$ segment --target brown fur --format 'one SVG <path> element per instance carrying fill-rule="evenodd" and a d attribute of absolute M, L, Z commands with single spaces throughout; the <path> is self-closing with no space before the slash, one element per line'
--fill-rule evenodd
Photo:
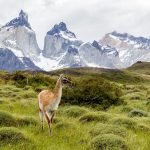
<path fill-rule="evenodd" d="M 38 96 L 39 111 L 42 125 L 42 130 L 43 128 L 43 117 L 44 115 L 46 119 L 48 124 L 49 130 L 50 135 L 51 133 L 51 128 L 50 128 L 52 121 L 53 123 L 53 118 L 57 109 L 54 105 L 55 103 L 59 105 L 61 99 L 62 91 L 62 85 L 63 75 L 60 75 L 59 79 L 57 81 L 55 86 L 54 91 L 46 90 L 41 91 Z M 65 81 L 67 80 L 65 79 L 64 79 Z"/>

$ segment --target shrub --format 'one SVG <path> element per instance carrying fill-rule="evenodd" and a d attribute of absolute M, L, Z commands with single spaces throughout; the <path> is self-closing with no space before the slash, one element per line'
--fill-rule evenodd
<path fill-rule="evenodd" d="M 120 125 L 130 129 L 135 129 L 137 125 L 137 122 L 130 118 L 124 117 L 115 117 L 117 118 L 113 118 L 111 121 L 112 123 L 116 125 Z"/>
<path fill-rule="evenodd" d="M 75 80 L 75 84 L 76 86 L 72 89 L 68 88 L 64 89 L 62 98 L 64 103 L 68 103 L 76 105 L 90 105 L 94 106 L 101 105 L 102 108 L 105 109 L 111 106 L 112 105 L 118 105 L 122 103 L 123 101 L 119 98 L 121 94 L 121 91 L 119 87 L 115 84 L 113 84 L 101 78 L 96 78 L 98 79 L 86 77 L 81 80 L 77 79 Z"/>
<path fill-rule="evenodd" d="M 16 125 L 16 121 L 14 117 L 9 113 L 8 112 L 0 111 L 0 126 L 15 126 Z"/>
<path fill-rule="evenodd" d="M 25 141 L 27 141 L 27 139 L 23 133 L 19 130 L 17 128 L 11 127 L 2 127 L 4 128 L 0 128 L 0 143 L 1 145 L 6 144 L 14 144 L 19 143 Z"/>
<path fill-rule="evenodd" d="M 31 87 L 35 88 L 42 85 L 45 86 L 49 86 L 49 85 L 53 87 L 55 80 L 50 78 L 50 77 L 45 75 L 41 73 L 37 73 L 33 74 L 29 72 L 27 72 L 17 71 L 13 73 L 10 78 L 13 82 L 14 80 L 14 84 L 18 87 L 24 88 L 26 86 L 33 86 Z"/>
<path fill-rule="evenodd" d="M 112 134 L 117 135 L 123 137 L 125 137 L 127 134 L 127 130 L 123 127 L 117 125 L 113 125 L 101 124 L 102 123 L 98 124 L 91 129 L 89 133 L 91 134 L 89 135 L 96 136 L 102 134 Z"/>
<path fill-rule="evenodd" d="M 91 113 L 88 113 L 84 115 L 79 118 L 79 121 L 83 123 L 95 121 L 98 122 L 103 122 L 103 123 L 107 122 L 110 116 L 106 113 L 102 113 L 100 114 L 95 112 L 93 113 L 89 112 Z"/>
<path fill-rule="evenodd" d="M 91 149 L 95 148 L 97 150 L 104 150 L 108 149 L 109 150 L 116 149 L 123 150 L 127 150 L 127 146 L 124 140 L 122 140 L 124 139 L 116 135 L 110 134 L 103 134 L 101 135 L 100 135 L 92 139 L 90 143 L 90 147 Z"/>
<path fill-rule="evenodd" d="M 134 116 L 139 117 L 147 117 L 148 116 L 147 112 L 146 112 L 142 110 L 136 109 L 134 109 L 132 110 L 128 113 L 129 118 L 130 117 L 136 117 Z"/>
<path fill-rule="evenodd" d="M 63 109 L 63 114 L 68 116 L 71 117 L 79 117 L 88 112 L 89 112 L 87 108 L 76 106 L 71 106 L 69 107 L 64 110 Z"/>

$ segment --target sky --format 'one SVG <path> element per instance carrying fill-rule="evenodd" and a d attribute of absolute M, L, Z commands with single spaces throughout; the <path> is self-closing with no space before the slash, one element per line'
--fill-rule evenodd
<path fill-rule="evenodd" d="M 29 21 L 33 30 L 35 31 L 40 48 L 43 48 L 44 42 L 44 38 L 47 32 L 56 24 L 62 21 L 66 23 L 69 30 L 75 33 L 78 39 L 82 40 L 86 42 L 91 42 L 94 40 L 99 40 L 107 33 L 114 31 L 120 32 L 122 33 L 126 32 L 133 35 L 137 36 L 141 36 L 150 37 L 150 0 L 0 0 L 0 24 L 3 25 L 12 19 L 18 16 L 21 9 L 28 13 Z"/>

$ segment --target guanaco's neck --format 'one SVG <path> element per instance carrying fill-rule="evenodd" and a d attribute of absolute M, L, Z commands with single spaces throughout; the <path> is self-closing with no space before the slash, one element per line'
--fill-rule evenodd
<path fill-rule="evenodd" d="M 54 96 L 59 99 L 60 97 L 61 99 L 62 91 L 62 83 L 60 78 L 59 78 L 56 83 L 54 90 Z"/>

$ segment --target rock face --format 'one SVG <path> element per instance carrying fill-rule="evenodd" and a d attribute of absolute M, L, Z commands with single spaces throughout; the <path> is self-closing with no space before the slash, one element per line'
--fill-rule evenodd
<path fill-rule="evenodd" d="M 28 15 L 22 10 L 21 10 L 18 17 L 15 18 L 3 26 L 0 27 L 0 69 L 11 71 L 18 70 L 37 70 L 41 69 L 47 71 L 63 68 L 76 67 L 95 67 L 110 68 L 114 69 L 127 67 L 138 61 L 150 61 L 150 39 L 142 37 L 137 37 L 130 35 L 126 33 L 121 34 L 121 33 L 114 32 L 106 34 L 100 41 L 94 41 L 91 43 L 89 42 L 85 43 L 77 38 L 75 34 L 69 30 L 64 22 L 54 25 L 54 27 L 48 31 L 45 37 L 43 50 L 40 50 L 39 46 L 38 46 L 35 33 L 32 29 L 30 24 L 28 20 Z"/>
<path fill-rule="evenodd" d="M 114 32 L 106 34 L 102 40 L 100 40 L 100 43 L 104 45 L 108 45 L 116 48 L 119 54 L 119 57 L 123 65 L 123 67 L 127 67 L 130 66 L 138 61 L 150 61 L 150 39 L 149 39 L 142 37 L 137 37 L 130 35 L 126 33 L 121 34 L 114 31 Z"/>
<path fill-rule="evenodd" d="M 33 63 L 32 61 L 38 56 L 39 56 L 41 51 L 38 46 L 35 33 L 31 28 L 31 27 L 28 21 L 28 15 L 24 12 L 21 10 L 18 17 L 12 20 L 5 25 L 0 28 L 0 47 L 4 49 L 8 49 L 12 51 L 17 58 L 24 58 L 29 59 L 31 63 Z M 17 68 L 17 67 L 13 69 L 12 67 L 12 70 L 16 70 Z M 22 70 L 21 67 L 20 69 Z M 21 59 L 23 60 L 25 59 Z M 30 67 L 29 69 L 31 69 Z M 23 67 L 24 69 L 24 66 Z"/>
<path fill-rule="evenodd" d="M 93 67 L 97 67 L 112 68 L 119 68 L 119 67 L 121 63 L 119 59 L 118 53 L 116 49 L 106 46 L 103 46 L 98 43 L 99 42 L 94 41 L 91 45 L 91 43 L 86 43 L 82 44 L 79 48 L 79 52 L 80 58 L 82 62 L 82 65 Z"/>
<path fill-rule="evenodd" d="M 2 47 L 7 47 L 11 49 L 15 49 L 19 52 L 17 53 L 22 53 L 23 56 L 32 58 L 40 54 L 41 50 L 39 48 L 36 40 L 36 36 L 34 31 L 32 30 L 30 25 L 28 22 L 28 15 L 24 12 L 21 10 L 20 14 L 19 12 L 19 17 L 16 18 L 12 20 L 2 27 L 0 31 L 0 42 Z"/>
<path fill-rule="evenodd" d="M 14 71 L 17 70 L 40 70 L 40 68 L 39 68 L 33 64 L 33 62 L 28 58 L 24 57 L 19 59 L 12 51 L 8 49 L 4 49 L 0 48 L 0 70 Z"/>
<path fill-rule="evenodd" d="M 75 34 L 68 30 L 65 23 L 61 22 L 61 23 L 55 25 L 51 30 L 47 32 L 47 34 L 45 38 L 44 46 L 43 55 L 44 56 L 48 58 L 52 58 L 61 56 L 68 51 L 69 47 L 72 46 L 76 48 L 78 48 L 82 43 L 82 41 L 78 40 L 75 35 Z"/>
<path fill-rule="evenodd" d="M 97 67 L 114 68 L 118 68 L 119 66 L 120 61 L 119 59 L 117 50 L 113 48 L 106 46 L 105 47 L 101 46 L 98 42 L 94 41 L 93 43 L 84 43 L 80 40 L 77 39 L 74 33 L 68 30 L 65 23 L 61 22 L 61 23 L 55 25 L 51 30 L 47 32 L 47 34 L 45 38 L 44 50 L 43 51 L 43 56 L 52 60 L 57 60 L 57 67 L 59 68 L 72 67 L 83 67 L 87 66 L 92 67 Z"/>

